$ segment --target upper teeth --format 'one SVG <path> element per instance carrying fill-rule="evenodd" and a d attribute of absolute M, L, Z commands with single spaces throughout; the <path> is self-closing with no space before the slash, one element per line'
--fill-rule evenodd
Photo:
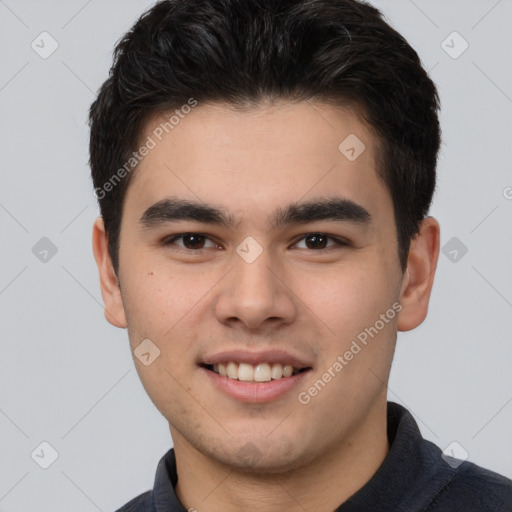
<path fill-rule="evenodd" d="M 255 365 L 244 363 L 228 362 L 227 364 L 223 363 L 214 364 L 213 367 L 214 372 L 229 378 L 244 381 L 266 382 L 272 379 L 279 379 L 283 377 L 289 377 L 298 372 L 299 370 L 294 368 L 290 365 L 283 365 L 279 363 L 263 363 Z"/>

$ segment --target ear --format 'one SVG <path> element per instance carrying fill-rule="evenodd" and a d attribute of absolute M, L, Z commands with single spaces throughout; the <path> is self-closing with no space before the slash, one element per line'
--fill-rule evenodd
<path fill-rule="evenodd" d="M 400 301 L 402 308 L 398 316 L 397 327 L 399 331 L 407 331 L 415 328 L 421 324 L 426 317 L 439 254 L 440 236 L 440 226 L 436 219 L 427 217 L 421 222 L 419 232 L 411 242 L 406 270 L 404 274 L 400 296 Z"/>
<path fill-rule="evenodd" d="M 93 252 L 99 272 L 101 292 L 105 306 L 104 314 L 108 322 L 117 327 L 124 328 L 127 326 L 125 313 L 118 279 L 114 270 L 108 249 L 108 239 L 105 231 L 103 219 L 99 216 L 94 223 L 92 237 Z"/>

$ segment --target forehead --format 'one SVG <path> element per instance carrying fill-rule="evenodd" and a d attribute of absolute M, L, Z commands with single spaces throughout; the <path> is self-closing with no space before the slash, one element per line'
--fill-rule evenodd
<path fill-rule="evenodd" d="M 315 196 L 342 196 L 371 207 L 380 203 L 383 208 L 392 208 L 390 196 L 376 169 L 377 138 L 354 111 L 311 101 L 297 103 L 283 102 L 263 104 L 256 108 L 241 110 L 222 104 L 199 104 L 188 113 L 173 117 L 173 125 L 168 121 L 175 111 L 155 116 L 146 124 L 140 138 L 140 145 L 150 141 L 152 148 L 138 165 L 128 189 L 125 203 L 132 202 L 141 209 L 146 208 L 170 195 L 223 205 L 236 216 L 244 217 L 251 207 L 253 215 L 274 211 L 277 204 L 287 204 Z"/>

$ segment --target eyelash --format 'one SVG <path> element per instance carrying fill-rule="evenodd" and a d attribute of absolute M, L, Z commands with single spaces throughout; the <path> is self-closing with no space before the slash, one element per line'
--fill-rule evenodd
<path fill-rule="evenodd" d="M 347 247 L 351 244 L 343 240 L 322 232 L 311 232 L 305 234 L 294 242 L 294 245 L 312 235 L 318 235 L 326 237 L 330 240 L 334 241 L 336 245 L 318 249 L 306 249 L 310 251 L 321 252 L 327 252 L 334 248 Z M 162 240 L 162 245 L 167 246 L 173 245 L 177 240 L 182 239 L 187 236 L 195 235 L 196 236 L 202 237 L 215 243 L 205 233 L 191 232 L 187 232 L 170 236 Z M 190 249 L 183 247 L 179 247 L 179 249 L 189 252 L 198 252 L 210 248 Z"/>

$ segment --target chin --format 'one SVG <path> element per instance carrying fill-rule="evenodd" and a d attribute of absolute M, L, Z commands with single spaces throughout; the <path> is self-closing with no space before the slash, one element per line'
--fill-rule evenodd
<path fill-rule="evenodd" d="M 238 447 L 234 448 L 217 450 L 207 454 L 214 459 L 230 467 L 235 468 L 239 471 L 256 474 L 274 474 L 285 473 L 295 469 L 308 462 L 313 457 L 308 457 L 307 453 L 297 451 L 301 447 L 300 443 L 294 443 L 289 440 L 275 443 L 271 443 L 265 438 L 257 440 L 238 441 Z"/>

